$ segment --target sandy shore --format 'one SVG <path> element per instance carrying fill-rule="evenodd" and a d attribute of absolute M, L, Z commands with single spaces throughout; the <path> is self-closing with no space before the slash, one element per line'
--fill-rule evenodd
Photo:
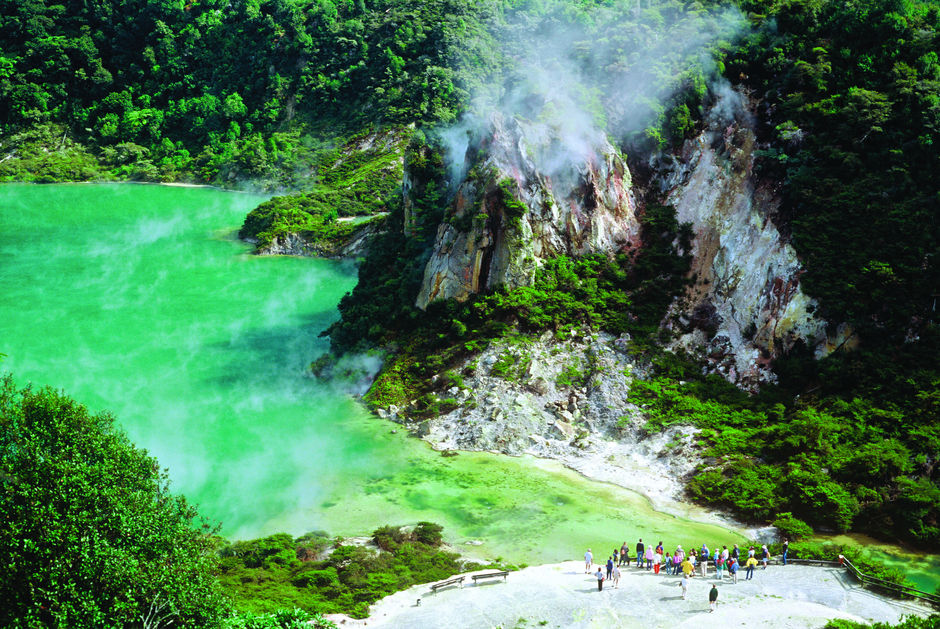
<path fill-rule="evenodd" d="M 706 579 L 693 578 L 686 600 L 682 599 L 678 578 L 626 568 L 618 588 L 607 586 L 598 593 L 595 577 L 585 574 L 583 562 L 572 561 L 538 566 L 509 574 L 507 579 L 485 580 L 475 586 L 469 576 L 462 587 L 452 587 L 432 593 L 427 583 L 382 599 L 372 607 L 371 617 L 361 621 L 338 615 L 330 616 L 341 627 L 428 628 L 532 627 L 585 628 L 634 627 L 646 629 L 657 627 L 747 626 L 789 629 L 824 626 L 829 619 L 843 618 L 866 622 L 898 622 L 903 615 L 930 615 L 931 608 L 916 603 L 885 598 L 862 588 L 839 569 L 804 566 L 772 566 L 765 570 L 755 570 L 755 579 L 745 582 L 743 570 L 736 585 L 725 578 L 720 584 L 712 571 Z M 719 597 L 716 613 L 709 612 L 708 595 L 712 583 L 718 583 Z"/>

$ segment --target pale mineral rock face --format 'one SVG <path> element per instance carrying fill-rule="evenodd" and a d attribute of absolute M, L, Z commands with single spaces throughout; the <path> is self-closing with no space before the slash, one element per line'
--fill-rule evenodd
<path fill-rule="evenodd" d="M 676 345 L 707 356 L 711 368 L 733 381 L 748 386 L 776 379 L 768 364 L 801 340 L 821 356 L 831 350 L 826 334 L 826 322 L 815 316 L 816 302 L 803 293 L 799 283 L 803 270 L 795 251 L 773 221 L 781 201 L 769 184 L 760 184 L 753 171 L 756 142 L 752 118 L 743 95 L 728 91 L 711 113 L 708 128 L 697 137 L 686 142 L 678 161 L 668 168 L 660 167 L 666 202 L 676 208 L 678 221 L 691 223 L 694 230 L 692 271 L 697 279 L 686 298 L 673 307 L 683 322 L 691 322 L 696 329 L 680 337 Z"/>
<path fill-rule="evenodd" d="M 550 125 L 494 114 L 481 137 L 472 139 L 467 151 L 467 174 L 459 185 L 444 222 L 440 225 L 415 305 L 423 309 L 433 300 L 453 298 L 464 301 L 469 295 L 501 285 L 518 286 L 530 284 L 542 261 L 561 254 L 573 256 L 627 251 L 639 244 L 640 229 L 631 190 L 631 175 L 621 155 L 601 133 L 575 144 L 561 137 Z"/>
<path fill-rule="evenodd" d="M 817 305 L 800 287 L 802 264 L 775 220 L 781 201 L 772 182 L 760 180 L 753 170 L 757 142 L 747 97 L 728 88 L 709 114 L 707 129 L 686 143 L 680 154 L 651 160 L 654 192 L 648 193 L 675 207 L 679 221 L 693 225 L 693 287 L 675 303 L 664 324 L 678 333 L 673 345 L 706 359 L 707 368 L 748 389 L 775 380 L 771 362 L 801 341 L 822 357 L 852 335 L 841 327 L 835 338 L 827 338 L 825 321 L 814 315 Z M 574 143 L 549 125 L 494 113 L 484 133 L 468 142 L 464 174 L 436 237 L 415 305 L 423 309 L 433 300 L 453 298 L 460 300 L 499 285 L 529 285 L 542 262 L 552 256 L 635 251 L 640 244 L 640 227 L 628 167 L 620 154 L 601 133 L 585 134 Z"/>

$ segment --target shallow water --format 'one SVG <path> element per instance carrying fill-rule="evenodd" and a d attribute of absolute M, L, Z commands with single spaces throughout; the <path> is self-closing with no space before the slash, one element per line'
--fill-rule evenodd
<path fill-rule="evenodd" d="M 366 412 L 351 398 L 308 374 L 307 365 L 328 347 L 317 334 L 338 316 L 335 304 L 356 282 L 352 264 L 312 259 L 255 257 L 234 235 L 246 213 L 264 198 L 210 189 L 133 185 L 0 185 L 0 352 L 7 354 L 0 367 L 13 373 L 17 381 L 58 387 L 95 410 L 109 409 L 137 444 L 151 451 L 170 472 L 175 489 L 185 493 L 208 519 L 221 522 L 224 534 L 243 539 L 284 530 L 296 534 L 320 528 L 339 535 L 364 534 L 385 523 L 404 524 L 428 519 L 445 525 L 445 536 L 454 542 L 483 541 L 466 549 L 527 564 L 579 557 L 589 545 L 598 557 L 624 541 L 638 537 L 690 544 L 729 542 L 741 537 L 727 530 L 654 512 L 642 496 L 608 485 L 590 482 L 554 463 L 470 453 L 447 459 Z"/>
<path fill-rule="evenodd" d="M 830 541 L 842 544 L 853 544 L 861 547 L 865 556 L 870 559 L 901 570 L 916 588 L 928 593 L 932 593 L 940 587 L 940 555 L 922 553 L 906 547 L 886 543 L 861 534 L 843 534 L 819 537 L 819 541 Z"/>

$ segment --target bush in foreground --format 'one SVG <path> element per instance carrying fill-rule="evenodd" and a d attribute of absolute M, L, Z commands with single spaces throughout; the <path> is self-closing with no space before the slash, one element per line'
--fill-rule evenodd
<path fill-rule="evenodd" d="M 167 475 L 145 451 L 135 448 L 107 414 L 91 415 L 85 407 L 53 390 L 16 389 L 11 377 L 5 376 L 0 384 L 0 553 L 4 568 L 0 576 L 0 626 L 13 628 L 40 627 L 108 627 L 141 626 L 218 627 L 229 609 L 216 581 L 217 554 L 210 528 L 198 521 L 195 509 L 169 491 Z"/>

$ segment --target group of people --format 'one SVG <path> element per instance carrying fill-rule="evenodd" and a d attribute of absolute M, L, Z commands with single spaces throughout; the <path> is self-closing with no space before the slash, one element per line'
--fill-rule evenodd
<path fill-rule="evenodd" d="M 744 553 L 736 543 L 730 550 L 726 544 L 711 550 L 704 542 L 700 549 L 692 549 L 686 552 L 680 544 L 672 553 L 665 551 L 662 540 L 655 546 L 645 544 L 641 537 L 634 547 L 635 554 L 632 559 L 627 541 L 619 548 L 615 548 L 606 563 L 606 575 L 603 567 L 598 565 L 596 574 L 593 570 L 594 556 L 590 548 L 585 554 L 585 574 L 595 574 L 600 592 L 603 588 L 604 581 L 611 581 L 614 588 L 618 588 L 621 575 L 621 567 L 629 567 L 634 560 L 636 569 L 643 569 L 658 574 L 681 576 L 682 598 L 686 598 L 689 581 L 700 572 L 702 578 L 707 578 L 709 562 L 713 566 L 718 580 L 723 581 L 725 569 L 733 583 L 737 583 L 739 569 L 743 565 L 746 574 L 745 580 L 753 579 L 755 568 L 761 564 L 765 570 L 770 559 L 770 552 L 765 543 L 758 551 L 753 545 Z M 715 610 L 718 592 L 714 583 L 709 595 L 711 611 Z M 783 563 L 785 566 L 789 543 L 786 539 L 783 545 Z"/>

